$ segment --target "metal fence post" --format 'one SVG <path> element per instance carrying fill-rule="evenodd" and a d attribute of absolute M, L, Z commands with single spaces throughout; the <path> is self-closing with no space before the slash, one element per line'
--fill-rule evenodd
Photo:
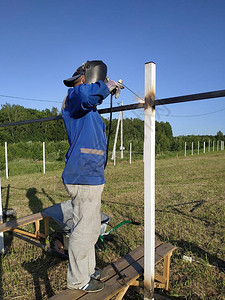
<path fill-rule="evenodd" d="M 155 108 L 154 104 L 155 98 L 156 69 L 155 63 L 151 62 L 145 64 L 145 104 L 144 139 L 144 209 L 144 276 L 144 280 L 145 294 L 144 299 L 153 299 L 154 297 L 155 253 Z"/>
<path fill-rule="evenodd" d="M 8 161 L 7 146 L 7 142 L 5 142 L 5 161 L 6 175 L 6 179 L 8 179 Z"/>
<path fill-rule="evenodd" d="M 43 142 L 43 172 L 45 175 L 45 142 Z"/>
<path fill-rule="evenodd" d="M 0 234 L 0 254 L 4 254 L 5 253 L 4 242 L 4 234 L 2 231 Z M 0 178 L 0 224 L 4 223 L 3 222 L 3 217 L 2 204 L 1 189 L 1 176 Z"/>

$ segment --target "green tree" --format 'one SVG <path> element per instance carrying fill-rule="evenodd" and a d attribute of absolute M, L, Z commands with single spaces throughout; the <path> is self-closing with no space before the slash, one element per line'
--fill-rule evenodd
<path fill-rule="evenodd" d="M 216 133 L 218 134 L 216 136 L 217 140 L 224 141 L 224 136 L 222 132 L 220 131 Z"/>

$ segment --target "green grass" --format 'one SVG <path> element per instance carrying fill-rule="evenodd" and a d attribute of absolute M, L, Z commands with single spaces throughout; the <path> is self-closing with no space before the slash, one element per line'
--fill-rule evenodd
<path fill-rule="evenodd" d="M 170 282 L 170 290 L 165 295 L 172 299 L 224 299 L 225 286 L 224 239 L 225 216 L 224 212 L 225 152 L 209 152 L 203 155 L 184 156 L 156 160 L 156 236 L 163 241 L 167 241 L 179 247 L 172 256 Z M 126 224 L 113 233 L 114 240 L 106 244 L 108 252 L 97 252 L 97 259 L 98 265 L 103 267 L 143 243 L 144 225 L 143 217 L 144 211 L 143 173 L 144 165 L 141 158 L 130 165 L 128 161 L 119 161 L 115 168 L 110 160 L 106 169 L 106 183 L 102 198 L 102 211 L 111 217 L 110 227 L 115 225 L 124 220 L 131 219 L 141 223 L 140 227 Z M 1 275 L 0 280 L 0 299 L 47 299 L 52 295 L 59 292 L 66 287 L 67 261 L 44 253 L 39 248 L 13 237 L 10 233 L 5 233 L 5 243 L 9 250 L 5 256 L 1 257 L 0 266 Z M 42 174 L 42 166 L 40 162 L 35 172 L 35 162 L 25 161 L 10 162 L 11 175 L 7 181 L 2 175 L 2 196 L 3 206 L 14 208 L 19 218 L 40 211 L 49 206 L 69 199 L 61 181 L 62 163 L 52 163 L 46 164 L 46 175 Z M 124 299 L 142 299 L 141 291 L 137 288 L 130 288 Z M 184 254 L 194 260 L 190 263 L 183 259 Z M 27 169 L 31 171 L 24 174 Z M 160 289 L 159 293 L 164 293 Z"/>

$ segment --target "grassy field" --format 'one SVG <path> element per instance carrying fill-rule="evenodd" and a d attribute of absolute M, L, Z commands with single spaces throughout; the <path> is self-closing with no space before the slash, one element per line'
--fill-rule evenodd
<path fill-rule="evenodd" d="M 167 241 L 179 247 L 172 256 L 171 266 L 170 291 L 163 294 L 172 299 L 225 299 L 225 268 L 224 245 L 225 212 L 224 208 L 225 196 L 225 152 L 211 152 L 204 155 L 172 158 L 156 160 L 156 236 L 163 241 Z M 102 198 L 102 211 L 111 217 L 109 228 L 124 220 L 130 219 L 140 222 L 140 226 L 126 224 L 113 233 L 114 239 L 106 244 L 107 252 L 97 252 L 97 262 L 100 267 L 104 266 L 143 243 L 144 223 L 143 217 L 144 207 L 143 178 L 144 163 L 140 160 L 131 164 L 127 162 L 119 162 L 115 168 L 110 161 L 106 170 L 106 183 Z M 13 237 L 10 233 L 5 233 L 5 241 L 8 251 L 5 256 L 0 258 L 0 300 L 23 299 L 23 300 L 46 299 L 66 288 L 67 261 L 44 253 L 39 248 Z M 24 161 L 10 162 L 10 175 L 7 181 L 2 173 L 2 195 L 3 207 L 13 208 L 17 213 L 17 218 L 38 212 L 49 206 L 69 199 L 61 181 L 62 163 L 50 163 L 46 165 L 46 174 L 42 175 L 42 166 L 40 162 Z M 124 299 L 143 299 L 142 291 L 137 288 L 130 288 Z M 192 262 L 186 261 L 183 256 L 191 258 Z M 160 289 L 158 293 L 164 293 Z"/>

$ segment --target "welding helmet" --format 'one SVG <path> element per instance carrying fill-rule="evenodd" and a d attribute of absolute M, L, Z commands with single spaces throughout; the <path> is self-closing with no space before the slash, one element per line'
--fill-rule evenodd
<path fill-rule="evenodd" d="M 82 64 L 74 73 L 71 78 L 69 78 L 63 81 L 66 86 L 69 87 L 73 87 L 74 85 L 74 81 L 82 75 L 85 75 L 85 83 L 90 84 L 90 83 L 94 83 L 100 80 L 104 81 L 106 79 L 107 73 L 107 66 L 102 61 L 98 60 L 95 60 L 91 61 L 86 61 L 88 62 Z"/>

